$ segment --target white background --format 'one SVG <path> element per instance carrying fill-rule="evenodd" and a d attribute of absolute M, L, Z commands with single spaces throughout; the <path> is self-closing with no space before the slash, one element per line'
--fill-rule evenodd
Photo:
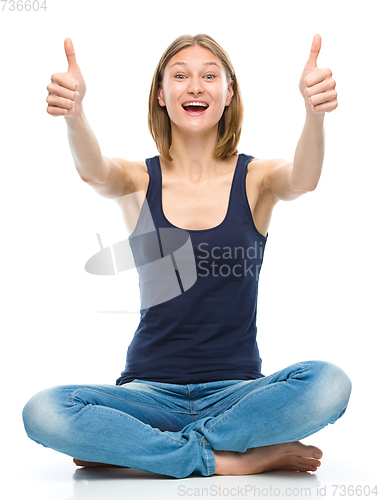
<path fill-rule="evenodd" d="M 102 314 L 97 311 L 126 309 L 139 292 L 136 270 L 110 277 L 89 275 L 84 269 L 85 262 L 100 249 L 96 233 L 100 233 L 104 247 L 127 237 L 120 210 L 115 203 L 99 196 L 78 177 L 69 148 L 64 117 L 53 118 L 46 111 L 47 86 L 53 73 L 68 71 L 63 41 L 70 36 L 88 88 L 83 107 L 104 155 L 142 161 L 158 153 L 147 126 L 148 98 L 153 73 L 164 50 L 178 35 L 208 33 L 230 54 L 241 87 L 245 110 L 243 131 L 238 151 L 259 158 L 282 158 L 292 161 L 305 119 L 305 105 L 297 85 L 316 33 L 323 38 L 317 67 L 330 67 L 337 85 L 339 107 L 325 115 L 325 160 L 318 188 L 292 202 L 279 202 L 274 209 L 260 278 L 257 326 L 263 373 L 267 375 L 293 363 L 311 359 L 329 360 L 344 369 L 354 384 L 347 413 L 338 422 L 303 441 L 320 447 L 325 455 L 315 476 L 320 484 L 376 484 L 378 433 L 378 318 L 379 240 L 378 236 L 379 134 L 379 62 L 378 14 L 376 1 L 259 1 L 146 2 L 46 0 L 47 10 L 11 12 L 12 4 L 0 5 L 1 128 L 0 138 L 2 242 L 1 247 L 2 410 L 1 415 L 3 470 L 13 482 L 14 494 L 6 498 L 107 498 L 111 498 L 178 496 L 174 482 L 151 481 L 118 481 L 105 474 L 104 481 L 80 481 L 70 457 L 39 446 L 26 437 L 21 417 L 23 405 L 38 390 L 60 384 L 114 384 L 125 364 L 125 353 L 140 319 L 138 314 Z M 268 475 L 204 479 L 214 484 L 226 481 L 271 483 Z M 273 482 L 287 477 L 272 473 Z"/>

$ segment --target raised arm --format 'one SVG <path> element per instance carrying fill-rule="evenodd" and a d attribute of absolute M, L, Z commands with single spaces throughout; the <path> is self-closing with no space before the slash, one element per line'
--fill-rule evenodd
<path fill-rule="evenodd" d="M 282 159 L 277 159 L 268 161 L 263 183 L 263 189 L 272 193 L 277 200 L 293 200 L 305 193 L 312 191 L 317 187 L 321 174 L 324 156 L 324 117 L 326 112 L 331 112 L 338 106 L 337 93 L 335 89 L 336 83 L 332 76 L 331 68 L 317 68 L 317 60 L 321 47 L 321 36 L 317 34 L 314 37 L 309 56 L 300 79 L 299 86 L 300 91 L 305 100 L 306 114 L 305 124 L 295 152 L 294 161 L 290 162 Z"/>
<path fill-rule="evenodd" d="M 107 158 L 102 155 L 99 144 L 86 118 L 83 107 L 83 101 L 86 91 L 86 85 L 75 56 L 75 52 L 71 39 L 67 38 L 64 42 L 64 46 L 68 62 L 68 71 L 64 73 L 54 73 L 51 77 L 51 82 L 47 87 L 49 94 L 46 100 L 48 104 L 47 111 L 51 116 L 64 116 L 67 126 L 68 140 L 76 169 L 81 179 L 90 185 L 102 196 L 109 198 L 117 198 L 131 191 L 132 187 L 131 171 L 133 163 L 117 158 Z"/>

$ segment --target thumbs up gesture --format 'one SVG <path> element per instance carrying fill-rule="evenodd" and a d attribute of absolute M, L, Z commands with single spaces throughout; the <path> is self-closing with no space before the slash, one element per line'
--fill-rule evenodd
<path fill-rule="evenodd" d="M 80 111 L 82 101 L 86 91 L 86 85 L 78 64 L 76 60 L 73 44 L 70 38 L 66 38 L 64 42 L 64 47 L 68 62 L 68 71 L 65 73 L 54 73 L 51 77 L 51 83 L 46 87 L 49 92 L 46 102 L 48 103 L 47 112 L 53 116 L 61 116 L 70 117 L 77 116 Z"/>
<path fill-rule="evenodd" d="M 307 61 L 300 79 L 299 86 L 301 93 L 305 100 L 307 112 L 314 115 L 332 111 L 338 106 L 337 97 L 337 93 L 335 89 L 336 82 L 332 77 L 332 71 L 328 68 L 317 68 L 317 60 L 321 47 L 321 36 L 317 34 L 314 37 L 308 61 Z"/>

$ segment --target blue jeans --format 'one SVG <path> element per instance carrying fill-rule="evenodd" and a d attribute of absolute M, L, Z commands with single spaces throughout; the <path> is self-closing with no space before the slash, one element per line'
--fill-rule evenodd
<path fill-rule="evenodd" d="M 191 474 L 209 476 L 215 474 L 215 461 L 213 450 L 228 450 L 242 452 L 252 448 L 300 440 L 335 422 L 345 412 L 351 392 L 351 381 L 342 369 L 330 362 L 318 361 L 308 361 L 294 364 L 271 375 L 254 380 L 226 380 L 188 385 L 163 383 L 136 379 L 121 386 L 111 385 L 67 385 L 52 387 L 38 392 L 25 405 L 22 415 L 27 436 L 38 443 L 81 460 L 118 465 L 183 479 Z"/>

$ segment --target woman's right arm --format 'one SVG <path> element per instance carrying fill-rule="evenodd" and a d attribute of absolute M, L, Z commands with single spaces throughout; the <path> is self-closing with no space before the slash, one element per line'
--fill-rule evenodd
<path fill-rule="evenodd" d="M 79 112 L 77 117 L 66 118 L 68 138 L 75 166 L 81 179 L 91 186 L 97 193 L 103 197 L 110 198 L 118 198 L 133 191 L 130 173 L 133 170 L 134 164 L 123 159 L 119 158 L 109 158 L 102 156 L 98 142 L 89 124 L 83 110 Z"/>
<path fill-rule="evenodd" d="M 109 158 L 102 156 L 99 144 L 88 122 L 84 112 L 82 103 L 86 90 L 86 86 L 75 56 L 74 48 L 71 39 L 67 38 L 64 43 L 65 50 L 69 66 L 67 73 L 54 73 L 51 78 L 52 82 L 47 87 L 49 94 L 46 100 L 48 103 L 47 112 L 53 116 L 64 116 L 67 124 L 68 139 L 75 166 L 81 179 L 88 183 L 102 196 L 109 198 L 116 198 L 132 191 L 132 183 L 131 174 L 134 163 L 118 158 Z"/>

